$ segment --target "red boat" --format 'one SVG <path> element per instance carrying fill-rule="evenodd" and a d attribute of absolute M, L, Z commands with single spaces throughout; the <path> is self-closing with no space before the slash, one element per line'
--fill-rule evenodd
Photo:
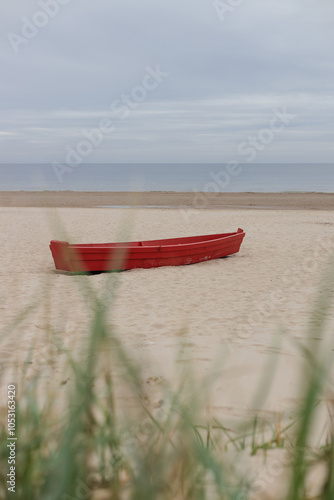
<path fill-rule="evenodd" d="M 76 273 L 83 273 L 126 270 L 137 268 L 151 268 L 165 266 L 185 265 L 228 256 L 238 252 L 245 235 L 244 231 L 239 228 L 237 232 L 220 234 L 148 241 L 117 243 L 95 244 L 80 244 L 72 245 L 67 242 L 51 240 L 50 246 L 56 269 Z"/>

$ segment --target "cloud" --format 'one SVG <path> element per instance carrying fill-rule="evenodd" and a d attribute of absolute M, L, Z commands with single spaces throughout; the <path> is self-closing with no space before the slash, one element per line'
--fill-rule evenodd
<path fill-rule="evenodd" d="M 325 161 L 331 161 L 320 137 L 327 137 L 332 126 L 334 64 L 332 50 L 334 35 L 332 28 L 333 4 L 327 0 L 319 4 L 309 0 L 256 0 L 241 2 L 220 19 L 211 0 L 173 0 L 163 3 L 152 0 L 95 1 L 83 0 L 45 0 L 34 1 L 18 0 L 14 3 L 2 2 L 0 12 L 5 31 L 1 40 L 0 59 L 2 74 L 0 89 L 1 129 L 16 136 L 2 136 L 3 161 L 57 161 L 65 146 L 80 136 L 82 128 L 94 127 L 101 118 L 110 116 L 110 104 L 141 83 L 147 65 L 158 65 L 171 75 L 133 111 L 127 120 L 119 121 L 115 133 L 104 141 L 96 154 L 96 161 L 156 161 L 160 157 L 173 161 L 222 161 L 224 156 L 232 154 L 236 143 L 262 123 L 277 103 L 297 107 L 298 120 L 289 131 L 288 147 L 280 151 L 280 157 L 304 160 L 309 155 L 300 150 L 302 141 L 312 141 L 314 156 Z M 26 19 L 31 23 L 46 2 L 59 2 L 57 14 L 15 53 L 6 33 L 21 34 Z M 275 161 L 279 152 L 273 149 L 271 160 Z M 40 141 L 46 147 L 37 147 Z"/>
<path fill-rule="evenodd" d="M 80 141 L 97 129 L 102 119 L 110 119 L 114 127 L 112 133 L 103 135 L 103 140 L 86 161 L 92 162 L 223 162 L 238 156 L 238 145 L 268 126 L 275 109 L 287 112 L 297 116 L 286 129 L 275 137 L 275 141 L 262 153 L 258 155 L 258 161 L 298 161 L 302 162 L 317 161 L 331 161 L 331 154 L 334 99 L 331 95 L 324 95 L 315 99 L 312 94 L 288 95 L 279 95 L 246 94 L 217 98 L 180 101 L 162 101 L 144 102 L 122 120 L 118 114 L 107 109 L 93 110 L 33 110 L 27 111 L 13 110 L 2 113 L 0 120 L 0 129 L 17 134 L 7 140 L 8 156 L 3 152 L 4 161 L 11 161 L 11 155 L 19 154 L 18 158 L 21 162 L 24 154 L 34 162 L 65 162 L 67 146 L 75 149 Z M 40 141 L 41 146 L 37 149 L 31 145 L 38 144 L 31 141 Z"/>

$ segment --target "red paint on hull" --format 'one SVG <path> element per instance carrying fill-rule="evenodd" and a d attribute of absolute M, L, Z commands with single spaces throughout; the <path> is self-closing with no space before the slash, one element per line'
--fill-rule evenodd
<path fill-rule="evenodd" d="M 237 253 L 245 235 L 244 231 L 239 228 L 237 232 L 192 237 L 125 243 L 87 244 L 71 245 L 67 242 L 51 240 L 50 247 L 57 270 L 72 272 L 91 272 L 118 271 L 139 268 L 150 268 L 166 266 L 186 265 L 224 257 Z"/>

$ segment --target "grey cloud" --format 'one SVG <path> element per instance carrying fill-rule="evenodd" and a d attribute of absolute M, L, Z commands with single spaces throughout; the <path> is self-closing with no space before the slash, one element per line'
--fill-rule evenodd
<path fill-rule="evenodd" d="M 329 136 L 332 129 L 334 65 L 332 52 L 334 33 L 332 29 L 333 5 L 327 1 L 315 4 L 312 0 L 255 0 L 242 2 L 221 21 L 211 0 L 172 0 L 164 3 L 153 0 L 127 0 L 110 2 L 106 0 L 72 0 L 60 7 L 59 13 L 15 54 L 7 37 L 8 32 L 21 33 L 23 16 L 31 20 L 44 0 L 35 1 L 17 0 L 0 6 L 2 31 L 0 59 L 2 71 L 0 82 L 0 139 L 3 161 L 60 161 L 65 146 L 79 138 L 83 128 L 95 127 L 101 118 L 110 116 L 110 104 L 141 83 L 147 65 L 158 65 L 171 75 L 136 108 L 126 120 L 117 122 L 115 133 L 105 139 L 94 155 L 94 161 L 158 161 L 159 155 L 166 161 L 222 161 L 234 152 L 238 141 L 264 123 L 276 103 L 296 106 L 298 118 L 288 131 L 279 151 L 274 147 L 266 153 L 271 160 L 304 161 L 309 157 L 311 140 L 315 157 L 331 162 Z M 307 144 L 301 152 L 303 138 Z"/>

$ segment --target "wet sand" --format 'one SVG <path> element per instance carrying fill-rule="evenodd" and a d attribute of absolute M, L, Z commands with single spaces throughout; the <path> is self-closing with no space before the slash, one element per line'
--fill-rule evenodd
<path fill-rule="evenodd" d="M 82 208 L 112 206 L 137 206 L 164 207 L 175 207 L 191 209 L 206 209 L 210 208 L 225 209 L 255 208 L 268 209 L 314 210 L 334 210 L 334 194 L 328 193 L 199 193 L 187 192 L 183 193 L 171 192 L 148 192 L 144 193 L 134 192 L 88 192 L 54 191 L 33 192 L 15 191 L 13 192 L 0 192 L 0 207 L 45 207 Z"/>

